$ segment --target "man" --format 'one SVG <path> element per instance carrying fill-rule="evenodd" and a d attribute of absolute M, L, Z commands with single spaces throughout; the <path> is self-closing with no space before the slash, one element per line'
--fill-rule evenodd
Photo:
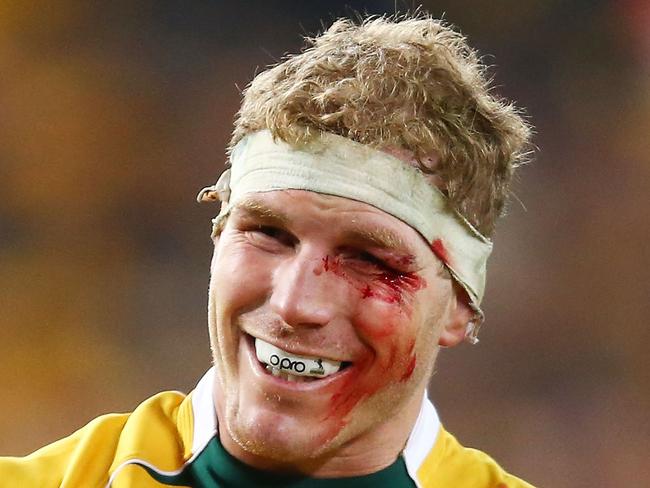
<path fill-rule="evenodd" d="M 374 18 L 357 25 L 344 19 L 336 22 L 301 53 L 258 75 L 246 91 L 229 150 L 231 166 L 215 185 L 201 191 L 199 200 L 221 200 L 221 211 L 213 222 L 214 247 L 209 296 L 209 326 L 214 365 L 188 397 L 176 392 L 161 393 L 140 405 L 132 414 L 102 416 L 71 436 L 27 457 L 0 461 L 0 486 L 79 486 L 324 487 L 329 486 L 518 487 L 531 486 L 505 472 L 487 454 L 464 448 L 442 427 L 425 391 L 439 348 L 477 339 L 491 234 L 503 207 L 514 168 L 523 159 L 530 130 L 512 106 L 491 95 L 476 53 L 467 46 L 463 37 L 440 22 L 421 16 L 399 19 Z"/>

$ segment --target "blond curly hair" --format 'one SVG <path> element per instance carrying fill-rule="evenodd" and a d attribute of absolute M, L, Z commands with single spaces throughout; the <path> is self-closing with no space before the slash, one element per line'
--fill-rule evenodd
<path fill-rule="evenodd" d="M 441 21 L 420 13 L 411 16 L 373 17 L 356 24 L 347 18 L 338 20 L 320 36 L 307 39 L 308 43 L 300 54 L 287 56 L 282 62 L 257 75 L 244 92 L 242 105 L 237 115 L 229 150 L 246 134 L 268 128 L 273 135 L 290 144 L 302 144 L 321 131 L 331 132 L 371 146 L 409 151 L 414 155 L 421 170 L 440 178 L 451 205 L 485 235 L 490 236 L 493 232 L 497 218 L 502 215 L 515 168 L 526 160 L 531 130 L 518 108 L 492 94 L 485 66 L 463 36 Z M 425 163 L 434 156 L 438 163 L 432 168 Z"/>

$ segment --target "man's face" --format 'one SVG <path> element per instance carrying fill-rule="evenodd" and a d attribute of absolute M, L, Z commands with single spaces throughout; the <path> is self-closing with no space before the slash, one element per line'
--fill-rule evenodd
<path fill-rule="evenodd" d="M 212 349 L 218 376 L 216 402 L 220 425 L 241 448 L 260 456 L 289 462 L 326 455 L 351 442 L 365 449 L 377 448 L 372 432 L 389 423 L 400 425 L 397 414 L 410 402 L 420 401 L 437 352 L 439 335 L 451 315 L 453 292 L 451 283 L 424 239 L 409 226 L 373 206 L 348 199 L 294 189 L 251 194 L 234 208 L 216 243 L 212 262 L 209 314 Z M 270 345 L 280 349 L 277 357 L 306 358 L 309 367 L 320 361 L 340 369 L 327 377 L 296 377 L 286 368 L 277 375 L 256 355 L 256 346 L 262 351 Z"/>

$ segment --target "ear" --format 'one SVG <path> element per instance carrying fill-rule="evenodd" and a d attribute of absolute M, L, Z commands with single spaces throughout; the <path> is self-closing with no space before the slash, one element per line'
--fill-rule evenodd
<path fill-rule="evenodd" d="M 439 339 L 439 345 L 443 347 L 452 347 L 458 345 L 465 337 L 468 323 L 472 320 L 475 314 L 469 304 L 469 298 L 465 290 L 454 281 L 454 296 L 452 299 L 455 303 L 451 305 L 454 307 L 450 314 Z"/>

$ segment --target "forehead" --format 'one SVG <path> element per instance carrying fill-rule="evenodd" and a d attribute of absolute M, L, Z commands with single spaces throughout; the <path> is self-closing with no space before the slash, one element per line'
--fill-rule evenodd
<path fill-rule="evenodd" d="M 235 216 L 255 219 L 266 223 L 288 227 L 312 224 L 329 233 L 336 234 L 351 240 L 363 240 L 378 247 L 410 249 L 418 245 L 425 245 L 425 241 L 417 231 L 393 216 L 371 205 L 351 199 L 303 190 L 279 190 L 267 192 L 251 193 L 246 195 L 235 204 L 232 211 Z"/>

